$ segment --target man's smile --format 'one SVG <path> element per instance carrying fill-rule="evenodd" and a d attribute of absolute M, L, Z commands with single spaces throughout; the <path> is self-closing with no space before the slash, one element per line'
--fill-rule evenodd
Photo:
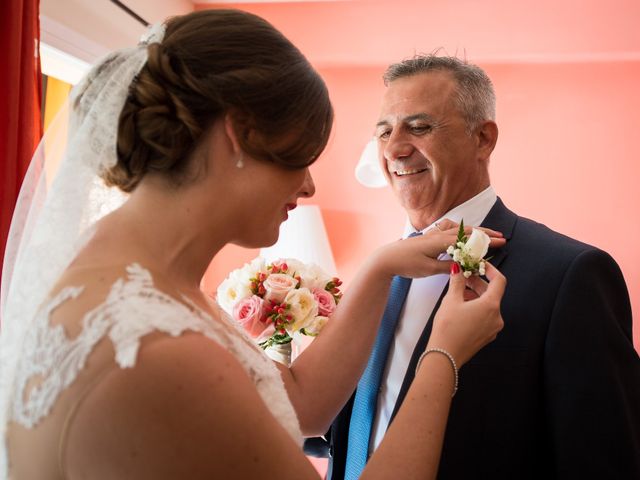
<path fill-rule="evenodd" d="M 411 168 L 399 169 L 392 172 L 397 176 L 400 177 L 418 174 L 426 171 L 429 170 L 429 167 L 423 167 L 421 168 Z"/>

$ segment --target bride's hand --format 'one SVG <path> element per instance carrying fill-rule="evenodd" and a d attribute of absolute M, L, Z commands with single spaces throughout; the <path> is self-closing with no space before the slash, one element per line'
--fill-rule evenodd
<path fill-rule="evenodd" d="M 448 247 L 456 242 L 459 225 L 445 218 L 437 224 L 437 228 L 433 228 L 423 235 L 396 241 L 379 248 L 373 255 L 373 260 L 383 274 L 390 276 L 398 275 L 409 278 L 418 278 L 443 273 L 448 273 L 452 265 L 452 260 L 438 260 L 439 255 L 446 252 Z M 506 242 L 501 233 L 489 229 L 481 228 L 491 239 L 490 247 L 502 247 Z M 470 235 L 473 227 L 465 227 L 465 234 Z"/>
<path fill-rule="evenodd" d="M 441 348 L 449 352 L 455 359 L 459 367 L 465 363 L 484 346 L 495 339 L 497 335 L 504 325 L 500 310 L 500 305 L 506 284 L 506 279 L 498 270 L 487 262 L 486 267 L 486 275 L 490 282 L 488 283 L 478 277 L 472 277 L 467 281 L 460 271 L 451 275 L 449 288 L 435 317 L 433 328 L 427 348 Z M 464 292 L 468 286 L 479 296 L 473 300 L 465 301 Z"/>

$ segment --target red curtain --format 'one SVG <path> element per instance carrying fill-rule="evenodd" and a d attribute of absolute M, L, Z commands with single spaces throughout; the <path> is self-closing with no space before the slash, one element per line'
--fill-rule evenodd
<path fill-rule="evenodd" d="M 0 7 L 0 246 L 0 266 L 4 257 L 4 250 L 13 211 L 23 177 L 42 134 L 41 113 L 42 80 L 41 76 L 39 52 L 39 0 L 0 0 Z"/>

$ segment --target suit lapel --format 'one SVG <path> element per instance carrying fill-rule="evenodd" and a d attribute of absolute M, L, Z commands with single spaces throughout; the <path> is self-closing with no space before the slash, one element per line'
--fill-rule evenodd
<path fill-rule="evenodd" d="M 497 249 L 494 248 L 489 250 L 487 257 L 493 266 L 498 267 L 506 257 L 509 251 L 509 241 L 512 237 L 513 232 L 518 218 L 516 214 L 507 209 L 499 196 L 496 202 L 481 225 L 483 227 L 502 232 L 507 243 L 504 247 Z"/>
<path fill-rule="evenodd" d="M 504 236 L 507 240 L 507 244 L 503 248 L 489 250 L 487 257 L 491 257 L 489 261 L 493 266 L 498 267 L 504 260 L 508 254 L 509 241 L 511 238 L 518 218 L 516 214 L 507 209 L 502 201 L 499 197 L 496 202 L 487 215 L 481 226 L 502 232 Z M 414 378 L 415 370 L 419 356 L 424 352 L 430 336 L 434 317 L 441 304 L 442 300 L 448 289 L 448 283 L 444 289 L 429 318 L 417 342 L 408 366 L 389 424 L 393 421 L 401 405 Z"/>

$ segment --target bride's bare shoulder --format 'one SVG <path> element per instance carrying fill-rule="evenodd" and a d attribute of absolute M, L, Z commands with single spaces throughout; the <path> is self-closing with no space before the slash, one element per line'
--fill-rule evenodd
<path fill-rule="evenodd" d="M 222 346 L 194 333 L 187 333 L 177 337 L 164 336 L 141 348 L 138 363 L 131 369 L 112 369 L 86 397 L 79 408 L 69 429 L 64 456 L 66 471 L 71 475 L 92 472 L 92 478 L 257 478 L 267 471 L 265 478 L 275 478 L 277 466 L 275 459 L 289 457 L 296 445 L 271 414 L 256 390 L 252 381 L 234 356 Z M 280 478 L 306 478 L 287 474 Z"/>
<path fill-rule="evenodd" d="M 65 270 L 55 283 L 50 293 L 49 297 L 54 297 L 67 288 L 80 288 L 90 294 L 108 291 L 115 281 L 126 276 L 127 270 L 127 265 L 80 265 L 78 266 L 71 266 Z"/>

